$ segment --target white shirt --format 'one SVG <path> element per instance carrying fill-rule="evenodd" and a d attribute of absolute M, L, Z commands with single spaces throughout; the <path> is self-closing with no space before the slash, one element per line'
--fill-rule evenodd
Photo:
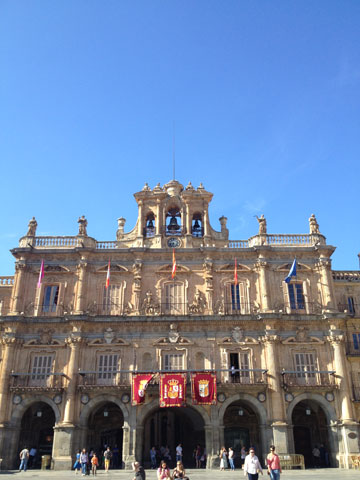
<path fill-rule="evenodd" d="M 231 457 L 232 459 L 234 455 L 234 451 L 229 449 L 228 456 L 229 460 Z"/>
<path fill-rule="evenodd" d="M 246 456 L 244 466 L 244 475 L 246 475 L 246 473 L 255 474 L 256 474 L 258 469 L 262 474 L 263 471 L 258 458 L 255 454 L 252 457 L 250 453 L 249 455 Z"/>
<path fill-rule="evenodd" d="M 176 449 L 176 454 L 180 456 L 182 456 L 182 448 L 181 446 L 177 446 Z"/>

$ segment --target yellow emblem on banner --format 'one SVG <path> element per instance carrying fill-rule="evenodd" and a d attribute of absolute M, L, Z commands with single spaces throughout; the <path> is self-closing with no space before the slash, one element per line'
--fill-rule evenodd
<path fill-rule="evenodd" d="M 200 380 L 199 381 L 199 395 L 204 398 L 205 397 L 209 396 L 209 381 L 204 379 Z"/>
<path fill-rule="evenodd" d="M 168 383 L 169 388 L 168 393 L 168 397 L 173 399 L 178 398 L 179 394 L 179 381 L 174 379 L 170 379 Z"/>

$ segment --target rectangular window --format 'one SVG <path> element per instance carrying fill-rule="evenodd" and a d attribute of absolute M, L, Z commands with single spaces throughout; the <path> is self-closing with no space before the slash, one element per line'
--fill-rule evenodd
<path fill-rule="evenodd" d="M 98 381 L 97 383 L 102 384 L 116 384 L 116 378 L 118 374 L 119 362 L 119 356 L 116 354 L 107 354 L 105 355 L 99 355 L 98 362 L 98 371 L 97 375 Z"/>
<path fill-rule="evenodd" d="M 53 285 L 51 286 L 45 286 L 44 290 L 43 303 L 42 311 L 45 313 L 55 313 L 57 309 L 59 294 L 59 286 L 57 285 Z"/>
<path fill-rule="evenodd" d="M 354 298 L 352 297 L 348 297 L 348 309 L 349 313 L 354 314 L 355 314 L 355 307 Z"/>
<path fill-rule="evenodd" d="M 355 350 L 359 350 L 360 348 L 360 334 L 358 333 L 354 333 L 353 335 L 352 333 L 353 341 L 353 346 Z"/>
<path fill-rule="evenodd" d="M 31 368 L 30 384 L 33 386 L 46 386 L 51 380 L 51 374 L 53 371 L 53 363 L 54 355 L 42 355 L 33 357 L 33 360 Z"/>
<path fill-rule="evenodd" d="M 296 376 L 301 383 L 306 384 L 312 384 L 316 383 L 316 373 L 314 373 L 316 370 L 316 361 L 314 353 L 295 353 L 295 364 Z"/>
<path fill-rule="evenodd" d="M 103 299 L 102 308 L 104 313 L 111 314 L 111 313 L 115 314 L 120 313 L 120 309 L 121 287 L 120 285 L 110 285 L 107 289 L 104 285 L 103 292 Z"/>
<path fill-rule="evenodd" d="M 164 354 L 163 357 L 163 369 L 169 371 L 183 370 L 184 368 L 184 355 L 182 354 Z"/>
<path fill-rule="evenodd" d="M 170 314 L 177 315 L 184 314 L 183 284 L 165 284 L 165 313 Z"/>
<path fill-rule="evenodd" d="M 242 353 L 230 353 L 230 379 L 232 383 L 250 383 L 250 358 L 249 353 L 245 353 L 241 352 Z"/>
<path fill-rule="evenodd" d="M 240 291 L 239 284 L 231 284 L 231 305 L 232 311 L 240 311 Z"/>
<path fill-rule="evenodd" d="M 305 308 L 305 304 L 303 290 L 303 285 L 300 283 L 289 283 L 288 286 L 288 290 L 290 306 L 291 310 L 304 310 Z"/>

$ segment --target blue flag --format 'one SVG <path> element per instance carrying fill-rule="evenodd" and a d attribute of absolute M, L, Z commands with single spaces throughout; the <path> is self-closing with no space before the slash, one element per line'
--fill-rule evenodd
<path fill-rule="evenodd" d="M 295 258 L 290 269 L 289 273 L 285 279 L 286 284 L 287 283 L 291 283 L 290 282 L 292 276 L 296 276 L 296 269 L 297 263 Z"/>

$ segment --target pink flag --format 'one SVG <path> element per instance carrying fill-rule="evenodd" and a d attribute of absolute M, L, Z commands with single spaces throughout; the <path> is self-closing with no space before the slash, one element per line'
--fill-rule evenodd
<path fill-rule="evenodd" d="M 37 288 L 40 288 L 42 283 L 42 280 L 44 276 L 44 260 L 42 260 L 40 270 L 38 279 Z"/>

